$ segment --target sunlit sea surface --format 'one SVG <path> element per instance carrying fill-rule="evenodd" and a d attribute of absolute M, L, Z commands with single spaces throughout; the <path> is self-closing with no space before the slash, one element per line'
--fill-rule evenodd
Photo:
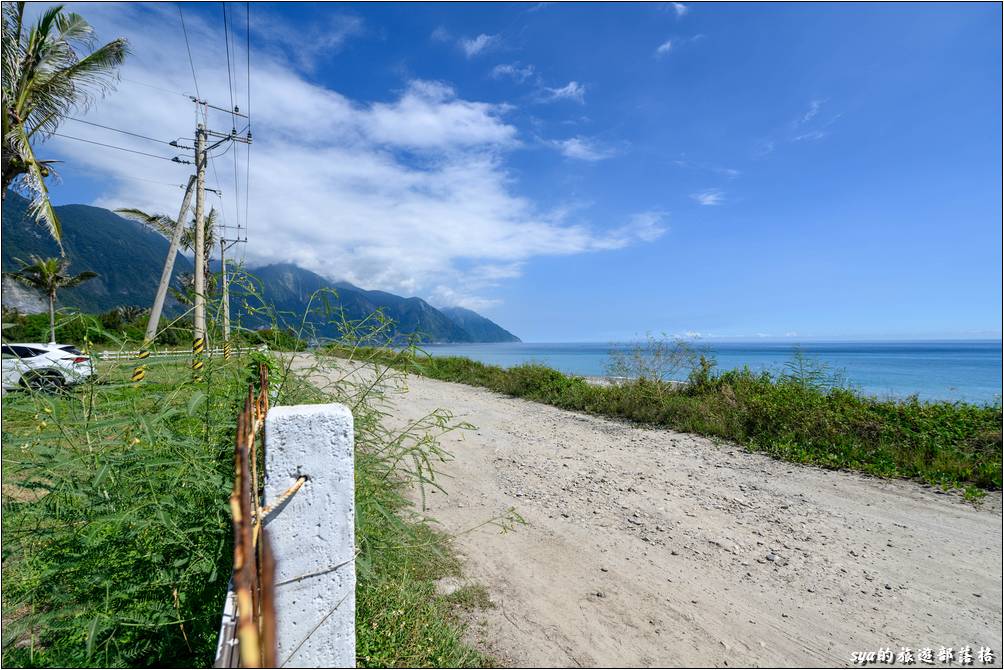
<path fill-rule="evenodd" d="M 916 394 L 921 399 L 987 403 L 1000 402 L 1002 387 L 1002 341 L 883 341 L 879 342 L 809 342 L 798 344 L 804 355 L 827 368 L 827 372 L 841 374 L 851 387 L 867 395 L 901 398 Z M 601 343 L 497 343 L 493 344 L 458 344 L 426 345 L 422 348 L 433 356 L 461 356 L 504 367 L 530 362 L 540 363 L 569 374 L 588 376 L 606 376 L 611 349 L 629 350 L 638 345 L 630 343 L 605 344 Z M 786 363 L 792 360 L 796 344 L 789 342 L 723 342 L 701 341 L 693 345 L 710 352 L 720 370 L 747 367 L 757 371 L 784 372 Z"/>

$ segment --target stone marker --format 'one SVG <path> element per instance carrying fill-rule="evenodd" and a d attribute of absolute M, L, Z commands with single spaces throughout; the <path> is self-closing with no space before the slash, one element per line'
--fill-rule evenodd
<path fill-rule="evenodd" d="M 354 470 L 353 417 L 346 406 L 335 404 L 270 407 L 265 426 L 265 481 L 264 504 L 269 505 L 278 498 L 303 474 L 308 478 L 299 491 L 267 516 L 265 524 L 276 560 L 275 601 L 277 624 L 277 660 L 281 667 L 355 667 Z"/>

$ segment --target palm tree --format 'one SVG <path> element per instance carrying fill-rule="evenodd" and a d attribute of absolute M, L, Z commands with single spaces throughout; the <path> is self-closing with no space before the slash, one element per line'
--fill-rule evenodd
<path fill-rule="evenodd" d="M 96 272 L 86 271 L 73 276 L 64 274 L 70 263 L 64 258 L 49 258 L 45 259 L 32 255 L 30 264 L 17 259 L 21 267 L 16 273 L 7 273 L 12 279 L 28 286 L 45 292 L 49 298 L 50 341 L 55 343 L 55 307 L 57 290 L 71 288 L 97 276 Z"/>
<path fill-rule="evenodd" d="M 168 239 L 172 237 L 177 222 L 166 214 L 150 214 L 135 208 L 120 208 L 115 210 L 117 214 L 143 224 Z M 204 222 L 204 230 L 205 250 L 207 257 L 211 255 L 211 251 L 216 243 L 216 233 L 218 214 L 216 208 L 211 208 Z M 196 237 L 196 222 L 193 216 L 188 226 L 184 228 L 180 241 L 180 246 L 194 254 Z"/>
<path fill-rule="evenodd" d="M 194 273 L 181 273 L 177 277 L 179 288 L 171 287 L 169 290 L 173 297 L 181 304 L 188 306 L 194 305 L 195 288 L 194 281 Z M 205 284 L 205 293 L 207 297 L 215 296 L 217 289 L 217 278 L 215 274 L 212 274 L 207 277 Z"/>
<path fill-rule="evenodd" d="M 2 200 L 11 185 L 32 198 L 31 212 L 37 222 L 47 227 L 54 239 L 61 244 L 61 225 L 50 201 L 45 180 L 51 173 L 52 161 L 36 158 L 32 142 L 38 139 L 43 141 L 55 131 L 64 117 L 74 110 L 88 107 L 96 93 L 104 93 L 113 87 L 115 70 L 124 60 L 128 52 L 127 42 L 121 37 L 95 49 L 94 30 L 79 14 L 64 12 L 62 6 L 54 6 L 46 10 L 30 29 L 24 25 L 24 2 L 4 2 L 2 12 L 2 195 Z M 77 52 L 78 48 L 89 49 L 90 53 L 82 57 Z"/>
<path fill-rule="evenodd" d="M 136 208 L 119 208 L 114 211 L 120 215 L 143 224 L 171 241 L 172 245 L 168 252 L 168 262 L 173 266 L 176 220 L 165 214 L 151 214 Z M 212 207 L 204 220 L 204 250 L 207 260 L 205 267 L 204 283 L 206 297 L 213 295 L 216 289 L 215 277 L 210 273 L 208 260 L 216 242 L 216 233 L 218 212 Z M 194 305 L 194 273 L 182 273 L 177 276 L 179 289 L 163 284 L 164 296 L 168 291 L 181 304 L 189 306 Z M 184 227 L 177 241 L 178 245 L 194 255 L 196 244 L 196 221 L 193 216 L 188 225 Z M 147 328 L 146 340 L 152 340 L 156 332 L 157 324 L 152 315 Z M 163 297 L 155 299 L 153 311 L 159 319 L 157 303 L 163 304 Z M 183 215 L 188 211 L 187 199 L 181 210 Z M 165 268 L 165 274 L 162 281 L 170 275 Z"/>
<path fill-rule="evenodd" d="M 120 306 L 114 310 L 121 320 L 127 323 L 131 323 L 150 312 L 150 308 L 145 308 L 133 305 L 128 305 L 124 306 Z"/>

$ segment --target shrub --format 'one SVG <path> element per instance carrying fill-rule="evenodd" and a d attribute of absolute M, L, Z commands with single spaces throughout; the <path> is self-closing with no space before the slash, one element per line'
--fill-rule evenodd
<path fill-rule="evenodd" d="M 775 378 L 767 372 L 755 373 L 746 368 L 715 374 L 713 360 L 696 354 L 685 385 L 667 383 L 665 374 L 649 372 L 609 386 L 595 386 L 541 365 L 527 364 L 505 369 L 458 357 L 433 358 L 419 355 L 406 360 L 400 355 L 391 363 L 433 378 L 481 386 L 503 393 L 580 411 L 728 439 L 779 458 L 831 468 L 853 469 L 881 476 L 917 479 L 948 487 L 971 485 L 991 490 L 1001 488 L 1002 413 L 1000 404 L 989 406 L 962 403 L 883 400 L 859 395 L 845 386 L 841 378 L 797 351 L 783 373 Z M 628 355 L 631 368 L 637 372 L 667 370 L 671 362 L 690 355 L 679 343 L 656 347 L 656 362 L 646 362 L 640 349 Z"/>

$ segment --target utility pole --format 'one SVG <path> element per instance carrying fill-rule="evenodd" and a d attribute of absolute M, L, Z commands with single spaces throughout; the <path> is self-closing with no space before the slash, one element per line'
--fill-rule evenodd
<path fill-rule="evenodd" d="M 162 275 L 152 307 L 147 328 L 144 339 L 144 349 L 152 343 L 156 336 L 175 262 L 178 248 L 186 225 L 186 221 L 197 176 L 192 175 L 189 179 L 179 215 L 176 221 Z"/>
<path fill-rule="evenodd" d="M 221 236 L 220 240 L 222 300 L 221 308 L 222 312 L 222 326 L 224 345 L 224 352 L 225 358 L 229 358 L 230 320 L 229 297 L 229 291 L 227 271 L 225 255 L 227 241 Z"/>
<path fill-rule="evenodd" d="M 195 149 L 196 171 L 195 242 L 195 283 L 193 343 L 193 369 L 196 379 L 200 379 L 203 366 L 202 355 L 206 345 L 206 313 L 205 276 L 208 259 L 205 238 L 204 203 L 205 199 L 205 172 L 209 152 L 227 141 L 251 144 L 252 140 L 250 130 L 244 135 L 238 135 L 236 127 L 232 127 L 230 133 L 222 133 L 208 129 L 203 123 L 197 123 Z M 224 253 L 226 240 L 221 239 L 221 259 L 223 263 L 222 277 L 223 291 L 223 332 L 225 349 L 229 349 L 229 296 Z M 192 101 L 202 108 L 202 118 L 208 118 L 208 110 L 213 109 L 231 114 L 233 120 L 237 117 L 248 118 L 235 107 L 231 110 L 217 107 L 193 96 Z M 207 146 L 207 139 L 211 137 L 218 140 Z"/>
<path fill-rule="evenodd" d="M 194 315 L 193 350 L 204 348 L 206 333 L 205 293 L 205 281 L 206 259 L 204 220 L 205 182 L 205 171 L 207 159 L 206 144 L 206 129 L 204 125 L 199 123 L 196 130 L 195 158 L 197 173 L 196 204 L 195 209 L 195 224 Z"/>

